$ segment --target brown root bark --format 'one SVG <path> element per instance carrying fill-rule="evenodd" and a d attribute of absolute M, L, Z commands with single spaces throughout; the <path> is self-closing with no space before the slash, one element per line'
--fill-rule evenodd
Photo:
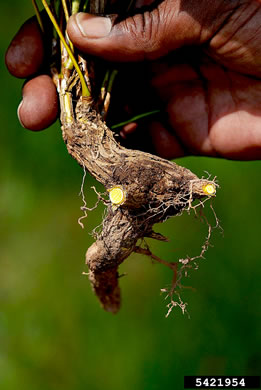
<path fill-rule="evenodd" d="M 71 94 L 60 95 L 61 107 L 61 117 L 63 137 L 69 153 L 99 181 L 108 191 L 115 187 L 120 187 L 124 195 L 124 201 L 119 205 L 109 203 L 102 230 L 95 243 L 86 252 L 86 263 L 89 268 L 89 279 L 96 294 L 105 310 L 116 313 L 120 306 L 120 291 L 118 283 L 118 267 L 132 252 L 137 251 L 137 241 L 145 237 L 149 237 L 160 240 L 167 240 L 163 236 L 153 231 L 153 225 L 179 214 L 185 209 L 190 208 L 194 199 L 206 197 L 205 186 L 214 183 L 204 179 L 200 179 L 189 170 L 174 163 L 150 154 L 135 150 L 129 150 L 119 145 L 115 140 L 112 132 L 101 119 L 100 115 L 93 109 L 92 102 L 87 98 L 80 98 L 74 110 Z"/>

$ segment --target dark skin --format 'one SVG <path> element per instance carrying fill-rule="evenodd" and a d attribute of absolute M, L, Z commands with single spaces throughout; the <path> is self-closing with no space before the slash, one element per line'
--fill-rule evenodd
<path fill-rule="evenodd" d="M 165 158 L 173 158 L 185 155 L 203 155 L 245 160 L 261 159 L 261 1 L 254 0 L 165 0 L 150 12 L 140 14 L 116 24 L 111 28 L 110 19 L 81 14 L 70 18 L 67 28 L 68 34 L 74 45 L 84 52 L 92 54 L 110 61 L 122 61 L 149 62 L 150 72 L 150 83 L 155 94 L 160 100 L 167 113 L 167 121 L 152 120 L 147 126 L 157 153 Z M 23 103 L 19 109 L 19 118 L 24 127 L 33 130 L 39 130 L 47 127 L 56 119 L 58 112 L 58 102 L 55 88 L 50 77 L 45 74 L 31 78 L 41 68 L 43 57 L 43 42 L 36 23 L 31 20 L 24 25 L 12 42 L 6 54 L 6 63 L 10 73 L 17 77 L 30 78 L 23 88 Z M 179 53 L 179 48 L 183 48 L 177 60 L 167 61 L 170 53 Z M 135 126 L 129 126 L 122 130 L 126 134 L 134 130 Z M 138 1 L 140 6 L 145 1 Z M 84 32 L 85 27 L 90 30 Z"/>

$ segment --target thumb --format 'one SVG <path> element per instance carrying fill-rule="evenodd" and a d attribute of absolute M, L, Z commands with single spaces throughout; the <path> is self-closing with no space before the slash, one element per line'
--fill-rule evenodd
<path fill-rule="evenodd" d="M 96 55 L 108 60 L 119 61 L 135 61 L 147 59 L 156 59 L 181 46 L 198 42 L 201 30 L 199 22 L 194 19 L 189 13 L 179 11 L 179 1 L 173 0 L 165 0 L 156 8 L 150 12 L 135 15 L 115 24 L 113 22 L 117 17 L 104 17 L 83 13 L 79 13 L 71 17 L 67 26 L 67 32 L 74 45 L 81 50 L 90 54 Z"/>

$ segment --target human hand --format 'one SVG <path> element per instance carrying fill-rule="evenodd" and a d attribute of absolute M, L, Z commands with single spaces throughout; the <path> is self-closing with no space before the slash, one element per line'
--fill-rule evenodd
<path fill-rule="evenodd" d="M 261 5 L 257 0 L 234 1 L 216 0 L 211 3 L 207 0 L 197 2 L 190 0 L 164 0 L 153 11 L 136 15 L 112 26 L 111 19 L 82 14 L 72 16 L 68 24 L 67 31 L 74 45 L 83 51 L 113 61 L 149 61 L 151 79 L 150 80 L 155 96 L 159 96 L 168 116 L 167 123 L 152 120 L 148 127 L 158 153 L 164 157 L 171 158 L 187 154 L 198 154 L 243 159 L 261 159 L 261 52 L 261 38 L 259 32 Z M 49 76 L 37 76 L 25 85 L 23 103 L 19 110 L 20 119 L 25 127 L 37 130 L 48 126 L 57 115 L 58 106 L 55 88 Z M 21 77 L 28 77 L 37 70 L 32 66 L 43 53 L 43 45 L 41 41 L 40 33 L 36 34 L 37 25 L 32 22 L 29 30 L 24 27 L 16 39 L 16 45 L 11 44 L 6 57 L 6 63 L 12 74 Z M 28 39 L 34 38 L 30 45 L 30 57 L 24 38 L 27 33 Z M 183 48 L 180 55 L 178 48 Z"/>

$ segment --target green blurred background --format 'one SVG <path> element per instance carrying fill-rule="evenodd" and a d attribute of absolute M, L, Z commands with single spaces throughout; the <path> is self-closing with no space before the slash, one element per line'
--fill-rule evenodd
<path fill-rule="evenodd" d="M 206 260 L 202 260 L 198 271 L 192 273 L 188 282 L 196 291 L 187 290 L 183 295 L 188 304 L 189 318 L 177 309 L 166 319 L 166 302 L 159 291 L 171 281 L 171 272 L 159 264 L 152 265 L 149 259 L 136 255 L 130 257 L 120 269 L 129 275 L 121 279 L 123 302 L 122 310 L 115 316 L 103 311 L 91 290 L 87 277 L 82 275 L 85 251 L 92 241 L 89 232 L 101 221 L 102 207 L 89 214 L 83 231 L 76 221 L 80 215 L 81 200 L 78 195 L 82 177 L 81 169 L 67 153 L 57 124 L 43 132 L 34 134 L 21 128 L 16 117 L 16 108 L 20 100 L 20 89 L 23 82 L 12 78 L 4 68 L 4 51 L 17 28 L 32 12 L 30 1 L 20 1 L 2 2 L 1 43 L 1 85 L 0 202 L 1 228 L 0 273 L 0 390 L 75 390 L 88 389 L 128 390 L 176 388 L 183 389 L 183 375 L 259 375 L 261 366 L 260 343 L 261 328 L 260 307 L 260 220 L 261 214 L 260 195 L 261 191 L 260 174 L 261 162 L 235 162 L 203 158 L 189 158 L 178 161 L 201 176 L 206 171 L 218 176 L 221 188 L 213 205 L 224 229 L 224 237 L 216 230 L 212 240 L 213 247 L 207 252 Z M 198 254 L 208 228 L 191 214 L 169 220 L 157 229 L 171 238 L 171 243 L 152 246 L 154 252 L 167 260 Z M 88 205 L 95 204 L 95 198 L 90 187 L 94 183 L 89 177 L 85 186 Z"/>

